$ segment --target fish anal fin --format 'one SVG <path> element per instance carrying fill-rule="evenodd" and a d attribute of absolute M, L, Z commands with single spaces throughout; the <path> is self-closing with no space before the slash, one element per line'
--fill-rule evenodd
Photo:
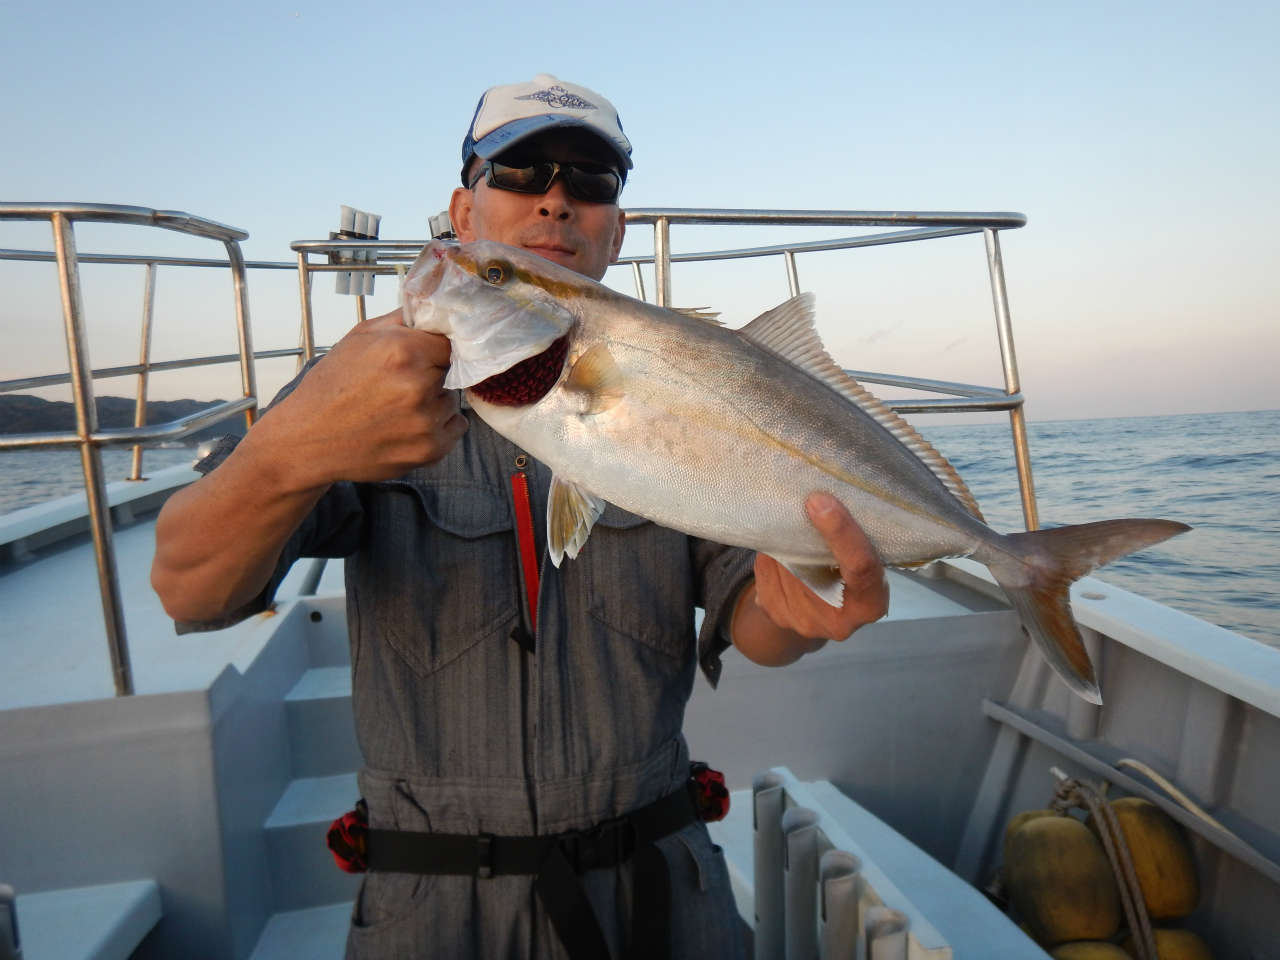
<path fill-rule="evenodd" d="M 803 564 L 778 560 L 781 564 L 814 593 L 831 606 L 838 608 L 843 606 L 844 584 L 838 568 L 827 564 Z"/>
<path fill-rule="evenodd" d="M 583 353 L 573 364 L 564 385 L 565 390 L 580 396 L 585 413 L 592 414 L 600 413 L 613 407 L 624 395 L 624 376 L 606 344 L 596 344 Z"/>
<path fill-rule="evenodd" d="M 605 508 L 604 501 L 574 484 L 555 475 L 550 486 L 547 511 L 548 551 L 553 564 L 559 567 L 564 557 L 575 558 L 587 540 L 592 527 Z"/>
<path fill-rule="evenodd" d="M 741 336 L 801 369 L 862 409 L 922 461 L 964 508 L 977 519 L 984 520 L 976 500 L 951 464 L 903 418 L 866 389 L 830 357 L 814 326 L 814 299 L 812 293 L 803 293 L 757 317 L 738 331 Z"/>

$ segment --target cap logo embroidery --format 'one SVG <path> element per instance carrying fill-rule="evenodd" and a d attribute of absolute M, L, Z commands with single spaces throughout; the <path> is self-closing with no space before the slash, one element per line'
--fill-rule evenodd
<path fill-rule="evenodd" d="M 598 109 L 594 104 L 558 85 L 537 91 L 532 94 L 516 97 L 517 100 L 538 100 L 553 108 L 560 109 L 574 109 L 591 110 Z"/>

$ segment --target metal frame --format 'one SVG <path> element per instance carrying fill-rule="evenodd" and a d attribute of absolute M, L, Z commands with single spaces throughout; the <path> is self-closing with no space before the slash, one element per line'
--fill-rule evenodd
<path fill-rule="evenodd" d="M 245 231 L 181 212 L 117 205 L 37 203 L 33 204 L 0 203 L 0 220 L 50 221 L 55 252 L 24 256 L 24 251 L 5 251 L 5 259 L 56 261 L 68 358 L 68 374 L 0 382 L 0 393 L 59 382 L 71 384 L 76 416 L 75 432 L 28 434 L 0 438 L 0 450 L 76 445 L 80 451 L 107 638 L 117 696 L 134 693 L 126 630 L 113 545 L 110 509 L 106 494 L 101 455 L 102 446 L 134 445 L 134 476 L 140 476 L 142 443 L 158 439 L 178 439 L 204 426 L 242 412 L 251 426 L 256 409 L 256 388 L 244 261 L 238 243 L 249 236 Z M 149 359 L 155 268 L 160 258 L 130 258 L 146 265 L 140 364 L 127 370 L 138 374 L 135 427 L 102 430 L 98 427 L 93 381 L 98 376 L 118 374 L 93 370 L 89 362 L 79 272 L 80 261 L 113 262 L 120 258 L 77 256 L 74 227 L 77 220 L 153 226 L 219 241 L 224 245 L 233 282 L 243 396 L 165 425 L 144 426 L 148 374 L 151 370 L 199 365 L 199 361 L 180 361 L 170 364 L 151 364 Z"/>
<path fill-rule="evenodd" d="M 258 406 L 253 360 L 297 356 L 300 367 L 325 349 L 315 344 L 311 274 L 344 271 L 391 275 L 415 259 L 425 241 L 348 240 L 300 241 L 291 244 L 297 263 L 243 260 L 239 245 L 247 232 L 185 213 L 119 205 L 0 203 L 0 220 L 50 220 L 55 252 L 0 249 L 0 260 L 57 262 L 69 359 L 69 373 L 0 381 L 0 393 L 70 383 L 76 403 L 76 431 L 0 437 L 0 450 L 76 445 L 80 448 L 117 693 L 133 692 L 100 455 L 103 446 L 134 445 L 133 479 L 141 476 L 141 445 L 153 441 L 178 439 L 242 411 L 251 426 Z M 671 304 L 672 264 L 774 256 L 783 258 L 788 289 L 793 296 L 799 293 L 798 254 L 978 234 L 984 237 L 1005 385 L 1001 388 L 853 370 L 847 372 L 862 381 L 942 394 L 947 398 L 889 401 L 898 412 L 1009 411 L 1026 529 L 1037 529 L 1038 519 L 998 232 L 1026 225 L 1020 213 L 903 212 L 672 208 L 643 208 L 626 211 L 626 223 L 654 227 L 653 255 L 620 258 L 618 265 L 630 266 L 638 298 L 646 299 L 641 265 L 654 264 L 654 303 Z M 150 361 L 150 336 L 156 272 L 158 266 L 229 267 L 234 283 L 239 353 L 160 362 Z M 139 364 L 91 369 L 84 337 L 78 266 L 82 263 L 136 264 L 146 267 Z M 166 424 L 143 426 L 149 373 L 239 361 L 244 396 Z M 76 254 L 73 223 L 78 220 L 147 225 L 223 242 L 227 259 Z M 248 317 L 246 268 L 298 270 L 301 324 L 298 348 L 253 352 Z M 671 251 L 670 230 L 673 225 L 890 227 L 887 232 L 825 240 L 680 254 Z M 139 378 L 133 428 L 98 429 L 92 380 L 132 374 Z M 364 296 L 356 296 L 356 322 L 365 319 Z M 325 263 L 312 262 L 312 256 L 325 256 Z"/>

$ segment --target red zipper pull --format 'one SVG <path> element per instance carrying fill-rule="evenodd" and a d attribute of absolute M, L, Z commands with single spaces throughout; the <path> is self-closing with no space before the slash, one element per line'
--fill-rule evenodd
<path fill-rule="evenodd" d="M 532 630 L 536 632 L 539 585 L 539 569 L 530 499 L 528 476 L 523 469 L 527 463 L 527 457 L 521 453 L 515 460 L 516 471 L 510 476 L 516 513 L 517 542 L 525 585 Z"/>

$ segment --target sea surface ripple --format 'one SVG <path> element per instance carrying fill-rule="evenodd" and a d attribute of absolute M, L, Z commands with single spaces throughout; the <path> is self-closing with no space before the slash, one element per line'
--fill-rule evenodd
<path fill-rule="evenodd" d="M 1280 410 L 1030 423 L 1027 428 L 1041 527 L 1125 517 L 1158 517 L 1192 525 L 1193 531 L 1113 563 L 1094 574 L 1098 578 L 1271 645 L 1280 646 Z M 976 497 L 990 525 L 1004 532 L 1024 528 L 1009 425 L 947 426 L 943 420 L 917 418 L 916 427 L 953 463 Z"/>

